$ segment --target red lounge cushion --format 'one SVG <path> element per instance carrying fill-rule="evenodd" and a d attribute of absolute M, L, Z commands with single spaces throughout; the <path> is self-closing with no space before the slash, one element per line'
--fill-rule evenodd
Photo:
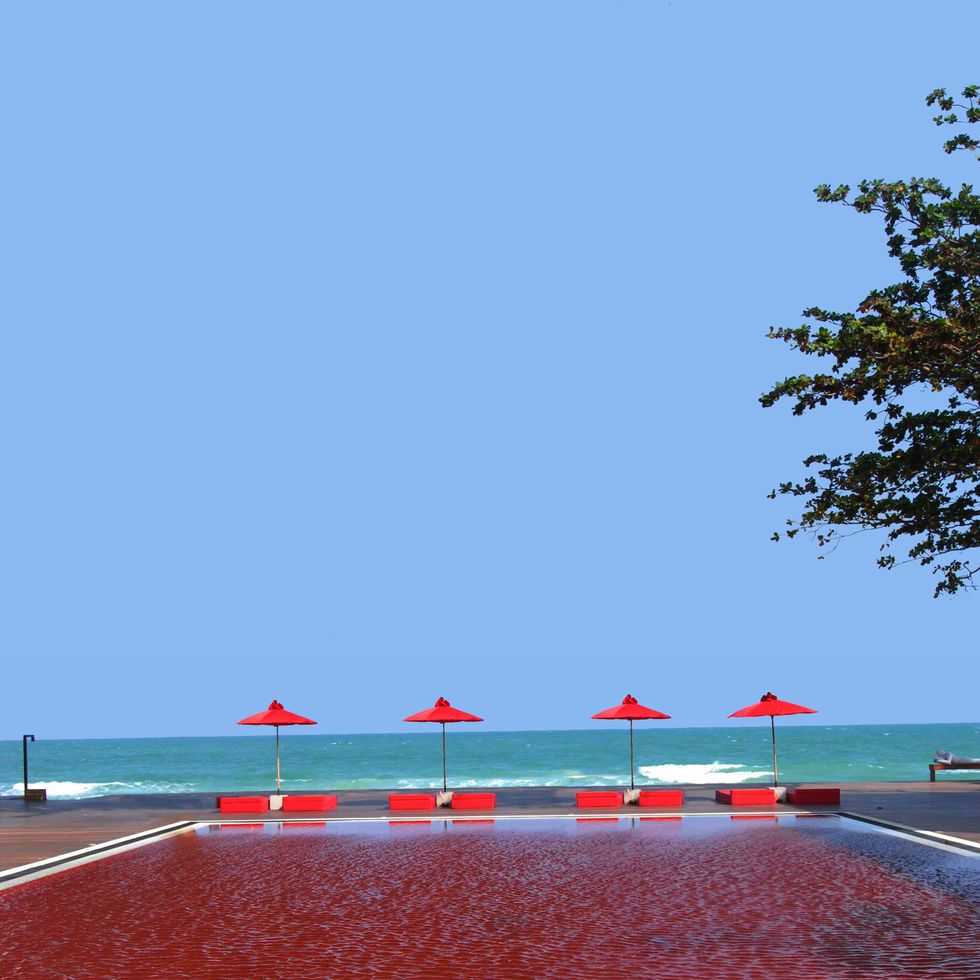
<path fill-rule="evenodd" d="M 649 790 L 640 792 L 637 803 L 641 807 L 670 807 L 683 805 L 683 791 L 679 790 Z"/>
<path fill-rule="evenodd" d="M 599 807 L 619 807 L 624 805 L 624 794 L 620 791 L 589 791 L 576 793 L 576 800 L 578 808 Z"/>
<path fill-rule="evenodd" d="M 248 813 L 269 811 L 269 800 L 265 797 L 224 797 L 217 800 L 219 810 L 223 813 L 243 812 Z"/>
<path fill-rule="evenodd" d="M 789 802 L 795 804 L 825 804 L 840 805 L 840 788 L 810 788 L 795 788 L 788 791 L 787 797 Z"/>
<path fill-rule="evenodd" d="M 314 796 L 284 796 L 282 810 L 288 812 L 302 812 L 325 811 L 337 807 L 337 797 L 333 795 L 322 795 Z"/>
<path fill-rule="evenodd" d="M 768 805 L 776 803 L 775 792 L 774 788 L 732 788 L 734 789 L 716 790 L 715 796 L 716 802 L 731 805 Z"/>
<path fill-rule="evenodd" d="M 422 810 L 435 809 L 436 803 L 435 796 L 430 794 L 391 794 L 388 796 L 389 808 L 392 810 Z"/>
<path fill-rule="evenodd" d="M 470 793 L 462 794 L 454 792 L 450 804 L 452 809 L 495 809 L 495 793 Z"/>

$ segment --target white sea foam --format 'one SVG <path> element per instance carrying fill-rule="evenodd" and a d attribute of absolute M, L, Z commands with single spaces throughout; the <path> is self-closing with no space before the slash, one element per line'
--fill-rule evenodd
<path fill-rule="evenodd" d="M 530 778 L 495 778 L 479 779 L 475 778 L 459 779 L 450 778 L 450 782 L 453 788 L 459 789 L 480 788 L 500 788 L 541 785 L 537 780 Z M 442 779 L 398 779 L 396 788 L 403 789 L 442 789 Z M 377 780 L 372 780 L 370 785 L 377 788 Z"/>
<path fill-rule="evenodd" d="M 628 772 L 615 774 L 589 774 L 577 772 L 555 774 L 550 776 L 541 775 L 529 777 L 485 777 L 453 778 L 450 773 L 449 782 L 454 789 L 531 787 L 622 786 L 628 781 Z M 420 778 L 404 778 L 395 781 L 396 789 L 442 789 L 442 779 Z M 382 785 L 376 780 L 360 781 L 364 788 L 378 788 Z M 348 788 L 347 784 L 343 787 L 338 784 L 336 788 Z M 349 788 L 356 788 L 351 784 Z"/>
<path fill-rule="evenodd" d="M 192 790 L 191 786 L 170 783 L 160 784 L 141 782 L 132 783 L 111 781 L 107 782 L 39 781 L 31 780 L 30 785 L 32 789 L 46 789 L 48 797 L 54 799 L 80 799 L 98 796 L 128 793 L 151 793 L 184 792 Z M 0 795 L 23 795 L 23 781 L 11 784 L 0 784 Z"/>
<path fill-rule="evenodd" d="M 646 779 L 656 783 L 689 784 L 739 783 L 754 779 L 772 777 L 772 771 L 750 770 L 741 765 L 723 763 L 716 761 L 708 764 L 668 764 L 638 767 L 638 772 Z"/>
<path fill-rule="evenodd" d="M 131 785 L 123 782 L 93 783 L 66 781 L 31 781 L 30 785 L 32 789 L 46 789 L 48 797 L 75 799 L 96 795 L 103 795 L 107 793 L 118 792 Z M 4 794 L 23 794 L 23 781 L 2 787 Z"/>
<path fill-rule="evenodd" d="M 570 768 L 532 775 L 486 776 L 472 775 L 456 778 L 450 772 L 450 784 L 461 791 L 472 788 L 622 786 L 628 781 L 628 772 L 588 772 Z M 668 764 L 637 767 L 637 783 L 658 784 L 727 784 L 771 777 L 770 771 L 748 769 L 742 765 L 717 762 L 706 764 Z M 31 782 L 32 788 L 45 788 L 52 799 L 84 799 L 108 795 L 158 793 L 203 792 L 202 787 L 192 782 L 183 783 L 154 780 L 89 782 L 53 780 Z M 333 788 L 378 788 L 392 785 L 401 790 L 416 789 L 431 790 L 441 788 L 442 780 L 426 774 L 418 777 L 404 777 L 392 780 L 376 777 L 347 780 L 328 780 Z M 23 783 L 0 784 L 0 795 L 22 795 Z M 288 785 L 320 783 L 325 780 L 299 777 L 288 781 Z"/>

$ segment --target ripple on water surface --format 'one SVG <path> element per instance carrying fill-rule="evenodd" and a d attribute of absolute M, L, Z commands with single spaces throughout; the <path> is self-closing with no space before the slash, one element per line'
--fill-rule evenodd
<path fill-rule="evenodd" d="M 761 820 L 505 821 L 478 823 L 345 824 L 215 829 L 190 833 L 0 893 L 0 973 L 7 977 L 174 977 L 309 976 L 422 978 L 461 975 L 502 978 L 618 975 L 683 978 L 718 976 L 820 978 L 977 977 L 980 951 L 980 860 L 939 850 L 832 817 L 817 819 Z"/>

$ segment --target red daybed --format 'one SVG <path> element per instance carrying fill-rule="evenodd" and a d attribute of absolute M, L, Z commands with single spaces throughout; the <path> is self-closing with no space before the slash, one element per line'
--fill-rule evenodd
<path fill-rule="evenodd" d="M 287 812 L 320 812 L 336 808 L 337 804 L 337 795 L 308 795 L 306 796 L 284 796 L 282 802 L 282 811 Z"/>
<path fill-rule="evenodd" d="M 436 809 L 436 797 L 431 794 L 388 794 L 389 810 L 415 810 L 413 811 Z"/>
<path fill-rule="evenodd" d="M 584 791 L 576 793 L 576 803 L 579 808 L 604 808 L 624 806 L 624 792 L 618 791 Z"/>
<path fill-rule="evenodd" d="M 799 787 L 788 790 L 787 797 L 787 802 L 799 805 L 807 804 L 840 805 L 840 789 L 828 787 Z"/>
<path fill-rule="evenodd" d="M 476 809 L 480 810 L 495 809 L 495 793 L 460 793 L 454 792 L 452 796 L 450 805 L 452 809 Z"/>
<path fill-rule="evenodd" d="M 265 797 L 223 797 L 217 799 L 217 806 L 221 813 L 252 813 L 269 811 L 269 799 Z"/>
<path fill-rule="evenodd" d="M 683 805 L 683 790 L 641 790 L 637 800 L 638 807 L 679 807 Z"/>
<path fill-rule="evenodd" d="M 758 787 L 754 788 L 736 788 L 716 790 L 715 795 L 716 802 L 728 805 L 771 805 L 776 803 L 776 791 L 771 787 Z"/>

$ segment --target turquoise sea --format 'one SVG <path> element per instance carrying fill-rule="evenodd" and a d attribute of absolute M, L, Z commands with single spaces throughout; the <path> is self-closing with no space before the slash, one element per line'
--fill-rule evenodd
<path fill-rule="evenodd" d="M 91 740 L 40 740 L 30 745 L 30 784 L 48 789 L 50 798 L 75 798 L 128 793 L 264 790 L 274 789 L 274 735 L 271 731 L 238 736 Z M 628 776 L 628 733 L 625 725 L 584 731 L 481 732 L 449 727 L 447 736 L 449 784 L 458 787 L 623 785 Z M 934 750 L 945 749 L 964 756 L 980 756 L 980 723 L 914 725 L 798 726 L 777 723 L 780 775 L 784 781 L 895 781 L 927 779 Z M 281 753 L 284 789 L 411 788 L 442 785 L 439 728 L 421 733 L 341 735 L 295 733 L 283 728 Z M 770 729 L 768 723 L 712 728 L 676 728 L 636 727 L 637 782 L 645 784 L 699 783 L 710 784 L 758 783 L 771 779 Z M 21 742 L 0 742 L 0 796 L 21 792 Z M 940 779 L 980 779 L 980 772 L 943 774 Z"/>

